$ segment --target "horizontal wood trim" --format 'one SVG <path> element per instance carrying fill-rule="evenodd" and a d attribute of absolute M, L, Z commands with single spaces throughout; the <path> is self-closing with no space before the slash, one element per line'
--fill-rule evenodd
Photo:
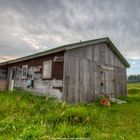
<path fill-rule="evenodd" d="M 114 71 L 115 70 L 114 67 L 106 66 L 102 65 L 100 66 L 102 69 Z"/>

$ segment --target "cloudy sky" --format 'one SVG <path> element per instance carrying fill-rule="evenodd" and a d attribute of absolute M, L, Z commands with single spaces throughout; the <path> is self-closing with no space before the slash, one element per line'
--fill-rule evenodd
<path fill-rule="evenodd" d="M 140 0 L 76 0 L 0 0 L 0 62 L 13 59 L 23 56 L 38 52 L 55 47 L 66 44 L 92 39 L 109 36 L 114 43 L 121 52 L 124 55 L 131 65 L 131 67 L 128 71 L 128 75 L 131 74 L 140 74 Z"/>

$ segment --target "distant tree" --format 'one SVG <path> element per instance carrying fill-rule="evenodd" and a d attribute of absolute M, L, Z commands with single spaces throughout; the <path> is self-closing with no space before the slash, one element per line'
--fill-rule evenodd
<path fill-rule="evenodd" d="M 140 75 L 132 75 L 128 76 L 128 79 L 127 79 L 129 83 L 135 83 L 140 82 Z"/>

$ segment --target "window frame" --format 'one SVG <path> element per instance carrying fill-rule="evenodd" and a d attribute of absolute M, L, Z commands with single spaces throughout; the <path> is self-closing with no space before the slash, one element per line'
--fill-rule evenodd
<path fill-rule="evenodd" d="M 52 60 L 45 60 L 45 61 L 43 61 L 43 67 L 42 67 L 42 79 L 46 80 L 45 79 L 52 79 L 52 66 L 53 66 L 53 63 Z M 51 72 L 47 75 L 45 74 L 46 71 L 45 71 L 45 65 L 47 65 L 48 64 L 49 68 L 48 69 L 49 69 L 49 72 Z M 46 67 L 47 67 L 47 66 Z M 48 72 L 47 73 L 48 73 Z"/>
<path fill-rule="evenodd" d="M 23 65 L 22 68 L 22 78 L 23 80 L 28 78 L 28 65 Z M 23 75 L 23 69 L 25 69 L 25 74 L 27 75 Z"/>

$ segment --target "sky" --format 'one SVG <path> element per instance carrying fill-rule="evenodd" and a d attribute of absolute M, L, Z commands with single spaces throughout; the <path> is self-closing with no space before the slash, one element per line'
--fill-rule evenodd
<path fill-rule="evenodd" d="M 60 46 L 66 44 L 78 42 L 81 40 L 84 41 L 104 37 L 109 37 L 124 56 L 127 59 L 131 66 L 127 71 L 127 75 L 134 74 L 140 74 L 140 9 L 140 0 L 0 0 L 0 62 L 6 61 L 38 52 Z"/>

